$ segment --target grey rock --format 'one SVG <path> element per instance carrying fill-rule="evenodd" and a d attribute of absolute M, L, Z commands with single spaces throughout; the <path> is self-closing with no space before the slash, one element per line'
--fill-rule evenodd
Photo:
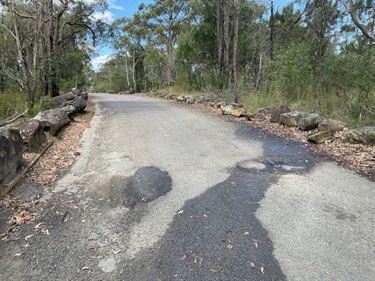
<path fill-rule="evenodd" d="M 325 119 L 319 123 L 318 128 L 319 131 L 327 131 L 336 132 L 341 131 L 345 128 L 347 127 L 347 123 L 341 121 L 330 119 Z"/>
<path fill-rule="evenodd" d="M 362 127 L 364 128 L 359 128 L 350 130 L 348 131 L 348 135 L 349 141 L 356 143 L 362 143 L 368 145 L 375 145 L 375 127 Z"/>
<path fill-rule="evenodd" d="M 258 112 L 254 113 L 246 115 L 246 117 L 249 121 L 258 122 L 265 121 L 267 119 L 265 114 L 261 112 Z"/>
<path fill-rule="evenodd" d="M 185 97 L 181 95 L 180 95 L 176 97 L 176 101 L 183 102 L 185 101 Z"/>
<path fill-rule="evenodd" d="M 323 119 L 320 115 L 315 113 L 310 113 L 312 114 L 304 114 L 298 121 L 298 128 L 303 131 L 307 131 L 312 130 L 317 128 L 319 124 Z"/>
<path fill-rule="evenodd" d="M 26 121 L 18 123 L 12 126 L 11 128 L 17 130 L 20 134 L 23 140 L 23 143 L 26 144 L 27 148 L 30 152 L 37 152 L 46 139 L 46 137 L 42 126 L 39 121 L 35 120 L 28 120 L 30 121 Z"/>
<path fill-rule="evenodd" d="M 265 109 L 264 110 L 265 115 L 270 115 L 270 122 L 276 123 L 280 123 L 280 115 L 282 114 L 291 112 L 290 108 L 286 106 L 280 106 L 279 108 Z"/>
<path fill-rule="evenodd" d="M 280 120 L 279 122 L 280 124 L 292 127 L 297 127 L 301 118 L 304 117 L 306 113 L 300 112 L 295 111 L 295 112 L 284 113 L 280 114 Z"/>
<path fill-rule="evenodd" d="M 12 178 L 15 174 L 21 162 L 22 158 L 22 151 L 23 141 L 19 131 L 11 128 L 0 128 L 0 183 L 6 182 Z"/>
<path fill-rule="evenodd" d="M 48 110 L 39 113 L 32 119 L 38 120 L 41 124 L 43 126 L 44 130 L 49 129 L 51 135 L 56 136 L 62 127 L 70 123 L 72 121 L 71 120 L 68 116 L 68 115 L 63 108 L 57 108 Z"/>
<path fill-rule="evenodd" d="M 315 131 L 307 135 L 307 139 L 308 141 L 313 143 L 320 144 L 325 142 L 331 139 L 332 139 L 332 132 L 328 131 Z"/>
<path fill-rule="evenodd" d="M 189 95 L 188 95 L 186 96 L 185 97 L 185 101 L 189 104 L 194 104 L 195 102 L 195 98 L 193 96 Z"/>

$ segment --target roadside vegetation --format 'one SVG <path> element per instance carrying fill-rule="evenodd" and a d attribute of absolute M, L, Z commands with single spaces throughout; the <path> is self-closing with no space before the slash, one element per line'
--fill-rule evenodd
<path fill-rule="evenodd" d="M 174 0 L 172 1 L 157 1 L 149 5 L 140 5 L 137 13 L 131 18 L 122 18 L 112 24 L 111 33 L 117 54 L 95 74 L 94 90 L 115 92 L 132 90 L 136 92 L 168 88 L 170 92 L 204 94 L 210 93 L 229 96 L 253 110 L 263 107 L 287 105 L 296 110 L 312 111 L 348 122 L 352 126 L 375 125 L 375 74 L 374 1 L 368 0 L 359 1 L 333 0 L 284 1 L 216 0 L 192 1 Z"/>
<path fill-rule="evenodd" d="M 63 0 L 59 1 L 43 0 L 30 0 L 26 1 L 14 0 L 0 1 L 0 110 L 0 120 L 21 112 L 28 108 L 28 115 L 35 115 L 39 110 L 48 108 L 48 104 L 42 101 L 47 97 L 54 97 L 63 92 L 69 92 L 73 87 L 82 88 L 88 85 L 90 70 L 90 56 L 94 50 L 94 46 L 106 38 L 105 33 L 107 25 L 103 22 L 92 17 L 95 13 L 106 9 L 106 1 L 83 1 Z"/>
<path fill-rule="evenodd" d="M 97 92 L 141 92 L 164 89 L 173 92 L 201 95 L 209 94 L 230 97 L 235 101 L 244 104 L 249 110 L 284 105 L 296 110 L 321 113 L 326 116 L 348 122 L 351 127 L 375 125 L 375 2 L 371 0 L 287 0 L 283 1 L 221 0 L 156 0 L 150 5 L 141 4 L 133 17 L 118 19 L 109 26 L 93 17 L 96 12 L 106 10 L 107 1 L 75 1 L 71 0 L 53 1 L 48 0 L 0 1 L 0 46 L 2 51 L 0 55 L 0 120 L 28 108 L 31 116 L 47 105 L 40 101 L 46 97 L 69 91 L 74 87 L 80 88 L 85 87 Z M 90 69 L 90 58 L 95 50 L 93 46 L 109 38 L 117 53 L 96 72 Z"/>

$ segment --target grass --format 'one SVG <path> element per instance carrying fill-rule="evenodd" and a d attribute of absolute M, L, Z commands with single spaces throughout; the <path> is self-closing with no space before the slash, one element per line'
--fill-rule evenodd
<path fill-rule="evenodd" d="M 288 106 L 294 111 L 312 112 L 321 114 L 325 117 L 342 121 L 347 123 L 350 128 L 369 126 L 375 126 L 375 92 L 368 93 L 364 98 L 359 93 L 355 92 L 349 93 L 327 92 L 323 93 L 311 87 L 311 82 L 304 85 L 300 85 L 299 90 L 294 89 L 282 90 L 277 86 L 271 89 L 256 90 L 249 86 L 240 88 L 239 93 L 240 103 L 244 104 L 245 108 L 250 112 L 254 112 L 262 108 L 267 108 L 278 107 L 282 105 Z M 167 92 L 184 95 L 188 94 L 195 96 L 201 96 L 209 92 L 190 91 L 185 88 L 175 85 L 164 89 Z M 230 97 L 231 91 L 220 92 L 220 96 L 226 96 Z"/>
<path fill-rule="evenodd" d="M 27 108 L 27 103 L 24 96 L 21 92 L 13 91 L 3 91 L 5 92 L 0 92 L 0 120 L 4 119 L 13 115 L 18 112 L 19 113 L 20 113 L 24 112 Z"/>

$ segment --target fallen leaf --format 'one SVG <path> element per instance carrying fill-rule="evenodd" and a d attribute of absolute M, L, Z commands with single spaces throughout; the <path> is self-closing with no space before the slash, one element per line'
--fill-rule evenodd
<path fill-rule="evenodd" d="M 119 250 L 115 250 L 114 249 L 113 254 L 117 255 L 116 254 L 122 253 L 121 252 L 120 248 Z"/>
<path fill-rule="evenodd" d="M 261 267 L 260 270 L 263 275 L 264 273 L 264 267 Z"/>
<path fill-rule="evenodd" d="M 201 266 L 203 262 L 203 258 L 202 258 L 198 256 L 193 256 L 194 260 L 194 263 L 200 266 Z"/>
<path fill-rule="evenodd" d="M 82 271 L 86 270 L 90 270 L 90 268 L 88 267 L 84 267 L 80 270 Z"/>
<path fill-rule="evenodd" d="M 10 241 L 16 241 L 20 239 L 19 237 L 10 236 L 8 237 Z"/>
<path fill-rule="evenodd" d="M 42 222 L 38 224 L 33 228 L 38 229 L 39 229 L 43 223 L 44 222 Z"/>
<path fill-rule="evenodd" d="M 48 229 L 43 229 L 41 230 L 43 234 L 48 235 L 50 234 Z"/>
<path fill-rule="evenodd" d="M 213 268 L 211 268 L 210 271 L 214 273 L 216 273 L 220 270 Z"/>
<path fill-rule="evenodd" d="M 244 235 L 247 236 L 251 234 L 249 232 L 245 232 Z"/>
<path fill-rule="evenodd" d="M 248 263 L 251 268 L 255 268 L 255 264 L 253 262 L 249 261 Z"/>
<path fill-rule="evenodd" d="M 227 247 L 227 248 L 231 250 L 232 248 L 233 250 L 233 245 L 232 244 L 228 244 Z"/>
<path fill-rule="evenodd" d="M 29 235 L 24 238 L 26 240 L 27 240 L 33 237 L 35 235 Z"/>
<path fill-rule="evenodd" d="M 181 210 L 177 212 L 177 214 L 181 214 L 185 211 Z"/>
<path fill-rule="evenodd" d="M 25 253 L 22 253 L 24 252 L 15 254 L 15 257 L 19 257 Z"/>
<path fill-rule="evenodd" d="M 257 248 L 258 248 L 258 240 L 253 239 L 254 246 Z"/>

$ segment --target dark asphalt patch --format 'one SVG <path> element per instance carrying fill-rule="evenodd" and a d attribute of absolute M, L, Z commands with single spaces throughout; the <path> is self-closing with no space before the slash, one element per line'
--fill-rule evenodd
<path fill-rule="evenodd" d="M 230 281 L 243 280 L 287 280 L 273 254 L 273 245 L 262 225 L 255 215 L 259 203 L 268 187 L 277 181 L 278 175 L 262 174 L 252 174 L 236 168 L 232 170 L 231 176 L 225 181 L 214 186 L 197 198 L 188 201 L 175 218 L 162 240 L 153 248 L 140 253 L 132 262 L 130 266 L 125 266 L 123 274 L 119 278 L 140 281 L 151 280 L 226 280 Z"/>
<path fill-rule="evenodd" d="M 130 177 L 126 185 L 125 189 L 123 193 L 124 198 L 123 203 L 126 207 L 130 208 L 140 203 L 145 202 L 149 202 L 154 200 L 164 195 L 172 190 L 172 180 L 167 171 L 163 171 L 156 167 L 143 167 L 136 172 L 134 176 Z"/>

